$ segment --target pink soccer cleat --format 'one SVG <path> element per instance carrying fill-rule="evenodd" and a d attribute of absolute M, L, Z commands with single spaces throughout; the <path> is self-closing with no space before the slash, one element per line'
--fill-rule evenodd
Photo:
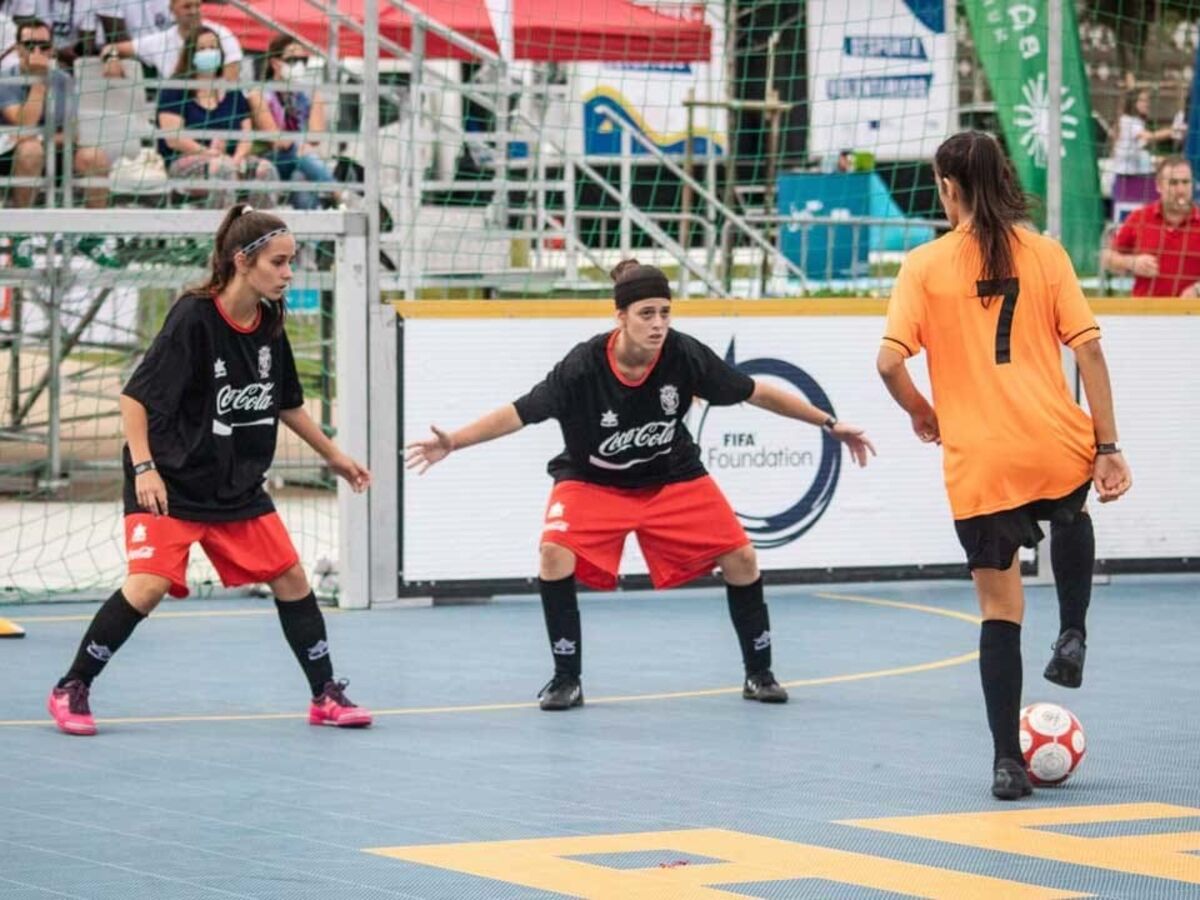
<path fill-rule="evenodd" d="M 372 716 L 368 711 L 357 706 L 347 698 L 344 691 L 349 681 L 343 679 L 327 682 L 321 694 L 312 701 L 309 712 L 309 724 L 314 725 L 330 725 L 338 727 L 366 727 L 372 724 Z"/>
<path fill-rule="evenodd" d="M 88 701 L 89 689 L 81 680 L 71 680 L 62 687 L 55 687 L 48 698 L 47 707 L 58 728 L 64 733 L 74 735 L 95 735 L 97 730 L 95 722 L 91 714 Z"/>

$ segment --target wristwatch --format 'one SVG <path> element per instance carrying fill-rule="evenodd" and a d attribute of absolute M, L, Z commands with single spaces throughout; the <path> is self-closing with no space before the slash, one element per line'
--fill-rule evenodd
<path fill-rule="evenodd" d="M 835 415 L 830 414 L 821 425 L 822 430 L 829 434 L 831 434 L 838 421 Z"/>
<path fill-rule="evenodd" d="M 1096 455 L 1108 455 L 1120 453 L 1121 451 L 1117 443 L 1113 442 L 1100 442 L 1096 444 Z"/>
<path fill-rule="evenodd" d="M 136 477 L 147 472 L 156 470 L 156 465 L 152 459 L 133 465 L 133 471 Z"/>

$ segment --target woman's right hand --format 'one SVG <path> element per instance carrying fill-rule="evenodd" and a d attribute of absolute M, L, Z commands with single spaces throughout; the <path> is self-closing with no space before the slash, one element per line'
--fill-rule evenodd
<path fill-rule="evenodd" d="M 168 515 L 167 493 L 165 485 L 157 470 L 151 470 L 136 476 L 135 481 L 135 490 L 138 503 L 141 508 L 156 515 Z"/>
<path fill-rule="evenodd" d="M 417 469 L 418 476 L 425 473 L 431 466 L 440 461 L 450 454 L 454 448 L 453 441 L 450 435 L 436 427 L 431 425 L 434 437 L 410 443 L 406 448 L 406 454 L 405 461 L 407 469 Z"/>

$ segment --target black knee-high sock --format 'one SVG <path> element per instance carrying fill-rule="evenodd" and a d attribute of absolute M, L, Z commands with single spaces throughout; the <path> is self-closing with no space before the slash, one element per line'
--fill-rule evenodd
<path fill-rule="evenodd" d="M 122 591 L 118 590 L 108 599 L 96 613 L 81 642 L 75 658 L 67 674 L 58 683 L 59 688 L 73 680 L 78 680 L 89 686 L 145 616 L 129 603 Z"/>
<path fill-rule="evenodd" d="M 995 759 L 1006 758 L 1020 761 L 1022 757 L 1019 740 L 1019 723 L 1022 683 L 1021 628 L 1019 624 L 1003 620 L 985 620 L 982 624 L 980 636 L 980 672 L 990 729 L 993 736 Z"/>
<path fill-rule="evenodd" d="M 308 680 L 314 698 L 322 693 L 326 684 L 333 679 L 333 671 L 329 651 L 325 622 L 314 593 L 310 592 L 306 597 L 295 601 L 275 601 L 284 634 Z"/>
<path fill-rule="evenodd" d="M 748 585 L 726 585 L 729 612 L 737 634 L 746 672 L 751 674 L 771 668 L 771 637 L 768 610 L 763 597 L 763 583 L 761 575 L 756 581 Z"/>
<path fill-rule="evenodd" d="M 582 653 L 581 626 L 574 574 L 558 580 L 538 579 L 548 637 L 551 646 L 556 674 L 566 674 L 577 678 L 581 676 Z"/>
<path fill-rule="evenodd" d="M 1095 540 L 1093 524 L 1090 516 L 1085 513 L 1078 516 L 1074 523 L 1069 525 L 1051 523 L 1051 562 L 1058 597 L 1060 616 L 1060 633 L 1071 628 L 1077 629 L 1086 637 L 1086 615 L 1090 602 L 1095 559 Z"/>

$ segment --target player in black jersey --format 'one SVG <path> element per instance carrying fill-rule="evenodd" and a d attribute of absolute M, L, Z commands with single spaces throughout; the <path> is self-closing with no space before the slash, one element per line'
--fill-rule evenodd
<path fill-rule="evenodd" d="M 706 471 L 684 419 L 695 396 L 717 406 L 748 402 L 774 413 L 821 427 L 847 446 L 859 466 L 875 451 L 861 429 L 842 422 L 798 396 L 740 373 L 698 340 L 670 328 L 671 303 L 668 279 L 659 269 L 628 260 L 614 270 L 617 328 L 577 345 L 531 392 L 452 433 L 433 427 L 433 437 L 409 444 L 406 465 L 422 473 L 454 451 L 500 437 L 553 417 L 559 421 L 566 447 L 547 467 L 555 482 L 548 504 L 540 548 L 540 590 L 556 674 L 539 694 L 542 710 L 561 710 L 581 705 L 581 631 L 575 579 L 602 590 L 614 588 L 625 537 L 635 531 L 656 588 L 680 585 L 719 567 L 727 586 L 728 604 L 745 665 L 744 698 L 773 703 L 787 702 L 787 693 L 771 672 L 771 632 L 755 550 L 725 497 Z"/>
<path fill-rule="evenodd" d="M 279 420 L 312 447 L 358 493 L 368 488 L 370 472 L 339 450 L 308 415 L 284 323 L 284 293 L 291 280 L 295 243 L 282 219 L 239 205 L 227 214 L 216 235 L 209 281 L 181 295 L 119 398 L 124 428 L 126 582 L 102 605 L 85 634 L 71 668 L 52 691 L 47 706 L 59 729 L 70 734 L 95 734 L 96 728 L 88 702 L 90 685 L 107 662 L 168 591 L 179 598 L 188 595 L 185 576 L 190 544 L 199 542 L 227 586 L 267 582 L 274 593 L 284 634 L 311 685 L 310 723 L 360 727 L 371 724 L 371 715 L 345 697 L 345 682 L 334 679 L 324 620 L 289 536 L 262 484 L 274 458 Z"/>

